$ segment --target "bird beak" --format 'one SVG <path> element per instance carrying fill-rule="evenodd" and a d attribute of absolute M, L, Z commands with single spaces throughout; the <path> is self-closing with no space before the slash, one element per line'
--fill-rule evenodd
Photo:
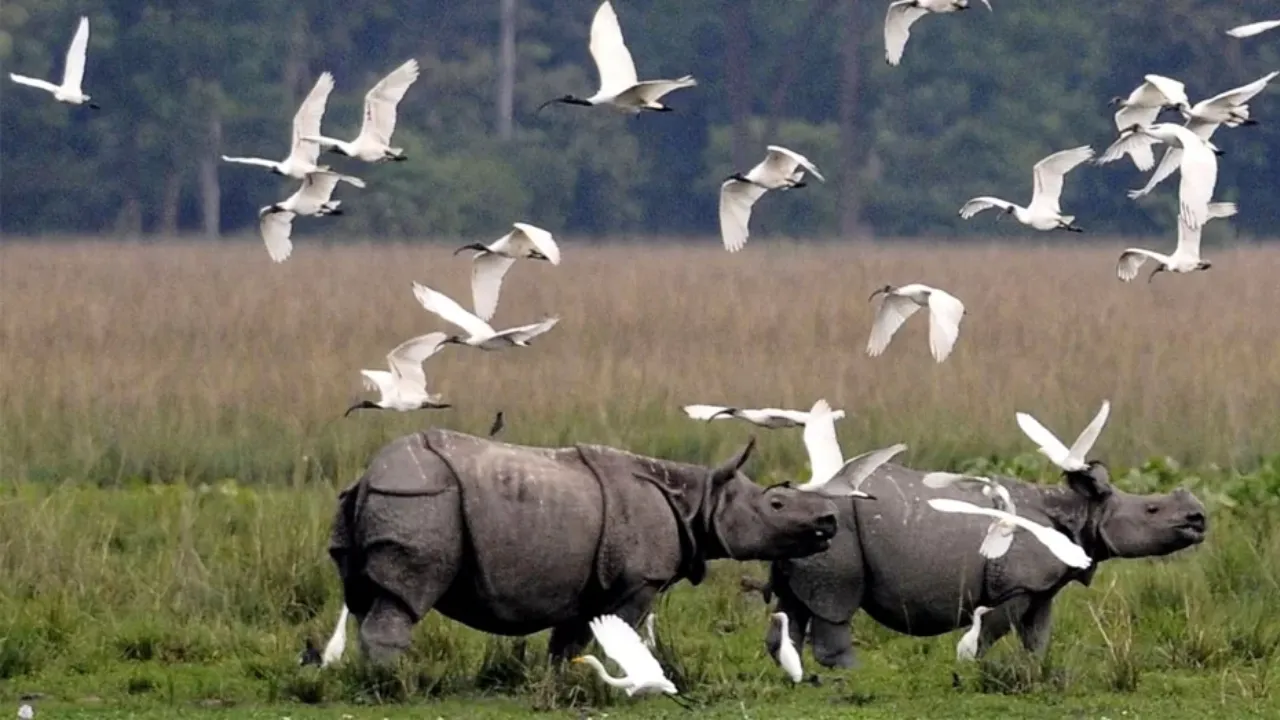
<path fill-rule="evenodd" d="M 585 658 L 583 657 L 576 657 L 571 660 L 572 663 L 581 663 L 585 662 Z"/>
<path fill-rule="evenodd" d="M 535 110 L 535 114 L 539 113 L 546 107 L 559 101 L 559 98 L 554 98 L 543 103 Z"/>
<path fill-rule="evenodd" d="M 878 295 L 888 292 L 888 288 L 879 288 L 871 294 L 868 298 L 868 303 L 872 300 Z"/>

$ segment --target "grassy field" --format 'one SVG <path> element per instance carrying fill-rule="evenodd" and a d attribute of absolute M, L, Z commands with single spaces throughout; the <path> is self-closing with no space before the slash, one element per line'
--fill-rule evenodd
<path fill-rule="evenodd" d="M 1280 249 L 1218 250 L 1210 272 L 1125 285 L 1113 278 L 1114 257 L 1125 244 L 946 247 L 926 245 L 752 246 L 738 256 L 707 248 L 566 245 L 562 267 L 522 262 L 509 275 L 495 324 L 517 324 L 558 313 L 563 322 L 529 349 L 492 354 L 451 347 L 427 365 L 428 378 L 457 408 L 437 413 L 340 415 L 362 393 L 357 370 L 382 366 L 385 352 L 406 337 L 445 327 L 413 301 L 409 281 L 419 280 L 469 305 L 468 262 L 436 246 L 320 246 L 303 240 L 288 263 L 272 265 L 258 244 L 0 244 L 0 702 L 36 692 L 42 717 L 522 717 L 532 709 L 601 709 L 612 717 L 686 716 L 667 700 L 622 701 L 577 668 L 559 676 L 542 658 L 546 638 L 496 641 L 433 615 L 419 627 L 413 650 L 400 666 L 382 672 L 352 661 L 326 673 L 294 665 L 303 638 L 327 636 L 341 600 L 325 548 L 335 491 L 357 477 L 370 453 L 394 436 L 434 424 L 483 434 L 497 409 L 507 413 L 506 440 L 533 444 L 606 443 L 667 457 L 711 462 L 725 457 L 752 431 L 736 423 L 694 424 L 678 408 L 689 402 L 806 407 L 821 396 L 850 413 L 838 428 L 847 454 L 902 440 L 907 465 L 932 468 L 997 466 L 1031 479 L 1054 480 L 1013 423 L 1014 410 L 1030 411 L 1058 433 L 1072 436 L 1108 397 L 1112 419 L 1093 455 L 1110 462 L 1123 488 L 1140 492 L 1186 484 L 1211 506 L 1211 530 L 1204 546 L 1165 560 L 1108 563 L 1090 588 L 1071 587 L 1061 597 L 1052 652 L 1042 665 L 1003 642 L 982 665 L 960 668 L 962 688 L 952 689 L 953 636 L 919 640 L 893 635 L 861 617 L 854 628 L 864 667 L 825 675 L 822 687 L 787 688 L 762 650 L 767 608 L 737 590 L 737 578 L 764 568 L 722 562 L 704 587 L 679 586 L 661 601 L 658 621 L 681 680 L 709 717 L 1033 717 L 1275 716 L 1280 713 L 1280 619 L 1280 462 L 1274 454 L 1280 392 Z M 875 287 L 919 281 L 947 288 L 969 307 L 955 353 L 941 366 L 928 356 L 924 318 L 910 321 L 880 359 L 864 356 Z M 796 431 L 760 432 L 761 451 L 747 468 L 757 480 L 804 474 L 804 451 Z"/>

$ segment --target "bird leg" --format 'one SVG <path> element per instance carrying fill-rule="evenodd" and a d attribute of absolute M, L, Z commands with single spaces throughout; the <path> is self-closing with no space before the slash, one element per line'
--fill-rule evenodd
<path fill-rule="evenodd" d="M 1063 223 L 1060 228 L 1069 232 L 1083 233 L 1085 231 L 1083 229 L 1077 226 L 1070 224 Z"/>
<path fill-rule="evenodd" d="M 88 102 L 88 107 L 94 110 L 100 110 L 101 106 L 95 103 L 91 102 Z"/>

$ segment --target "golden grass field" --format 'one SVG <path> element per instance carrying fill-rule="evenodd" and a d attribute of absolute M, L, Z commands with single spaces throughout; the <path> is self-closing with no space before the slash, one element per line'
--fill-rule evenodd
<path fill-rule="evenodd" d="M 451 346 L 426 364 L 427 377 L 456 409 L 407 415 L 364 411 L 342 421 L 341 412 L 362 393 L 358 369 L 384 367 L 386 351 L 410 336 L 449 327 L 416 304 L 409 285 L 419 280 L 470 306 L 468 255 L 451 256 L 452 244 L 324 245 L 302 238 L 289 261 L 275 266 L 257 242 L 198 243 L 12 242 L 0 244 L 0 408 L 5 421 L 0 453 L 4 476 L 97 480 L 202 478 L 283 479 L 307 477 L 315 466 L 346 483 L 380 443 L 416 428 L 435 424 L 483 434 L 496 410 L 506 411 L 508 440 L 531 443 L 604 442 L 648 452 L 705 457 L 726 454 L 753 429 L 730 421 L 708 427 L 685 418 L 679 406 L 694 402 L 806 408 L 819 396 L 850 412 L 839 428 L 846 454 L 899 441 L 909 443 L 908 465 L 941 465 L 972 456 L 1021 454 L 1033 449 L 1012 421 L 1015 410 L 1029 411 L 1069 442 L 1106 397 L 1114 409 L 1094 455 L 1120 465 L 1165 455 L 1190 463 L 1250 464 L 1271 448 L 1280 426 L 1280 249 L 1218 250 L 1209 272 L 1120 283 L 1113 263 L 1125 240 L 1081 246 L 1073 237 L 1026 244 L 851 243 L 819 245 L 754 243 L 740 254 L 725 253 L 712 238 L 699 245 L 596 245 L 565 240 L 563 265 L 521 261 L 508 275 L 494 325 L 515 325 L 558 313 L 563 321 L 529 348 L 489 353 Z M 961 298 L 969 309 L 955 351 L 944 365 L 931 361 L 924 315 L 911 319 L 879 359 L 863 352 L 876 305 L 866 298 L 880 284 L 936 284 Z M 763 432 L 765 457 L 804 462 L 798 434 Z"/>

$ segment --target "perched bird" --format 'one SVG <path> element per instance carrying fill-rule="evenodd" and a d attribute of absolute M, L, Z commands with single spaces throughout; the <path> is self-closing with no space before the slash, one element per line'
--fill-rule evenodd
<path fill-rule="evenodd" d="M 806 157 L 780 146 L 768 145 L 766 158 L 745 174 L 737 173 L 728 177 L 722 184 L 719 199 L 719 216 L 722 240 L 727 251 L 736 252 L 742 249 L 749 237 L 749 222 L 753 205 L 769 190 L 801 188 L 807 184 L 803 182 L 804 173 L 808 171 L 821 181 L 826 181 L 814 165 Z"/>
<path fill-rule="evenodd" d="M 553 103 L 560 103 L 584 106 L 606 106 L 625 113 L 637 114 L 644 110 L 666 112 L 672 109 L 657 101 L 672 91 L 698 85 L 690 74 L 674 80 L 639 81 L 632 56 L 625 44 L 616 14 L 610 1 L 606 0 L 598 8 L 590 29 L 589 51 L 597 68 L 600 81 L 598 92 L 587 98 L 567 95 L 547 101 L 538 107 L 538 111 Z"/>
<path fill-rule="evenodd" d="M 875 499 L 870 495 L 861 491 L 860 486 L 873 472 L 896 455 L 907 449 L 905 443 L 865 453 L 844 461 L 835 430 L 834 415 L 826 399 L 820 399 L 813 405 L 803 431 L 803 440 L 810 460 L 811 480 L 795 488 L 802 491 L 813 492 L 830 497 L 853 497 L 867 499 Z"/>
<path fill-rule="evenodd" d="M 810 420 L 810 413 L 803 411 L 773 408 L 749 409 L 709 405 L 693 404 L 682 408 L 691 419 L 707 421 L 733 418 L 740 419 L 765 428 L 774 429 L 798 427 L 804 426 Z M 836 410 L 831 413 L 832 421 L 846 417 L 844 410 Z"/>
<path fill-rule="evenodd" d="M 987 477 L 941 472 L 926 474 L 922 481 L 928 487 L 937 489 L 954 485 L 980 490 L 983 496 L 991 500 L 995 508 L 1010 514 L 1016 514 L 1016 507 L 1007 489 L 999 483 Z M 990 525 L 979 552 L 982 556 L 992 559 L 1003 556 L 1011 545 L 1016 524 L 1005 520 L 995 520 Z"/>
<path fill-rule="evenodd" d="M 1097 162 L 1103 164 L 1116 160 L 1136 147 L 1149 147 L 1155 142 L 1162 142 L 1181 149 L 1182 153 L 1179 166 L 1181 177 L 1179 193 L 1180 219 L 1191 229 L 1200 229 L 1208 219 L 1208 208 L 1215 188 L 1218 170 L 1216 155 L 1221 153 L 1186 127 L 1168 123 L 1147 126 L 1135 125 L 1122 132 L 1121 137 L 1106 150 Z"/>
<path fill-rule="evenodd" d="M 899 65 L 909 37 L 911 25 L 927 14 L 932 13 L 940 14 L 966 10 L 970 7 L 969 0 L 897 0 L 889 5 L 884 25 L 884 36 L 886 56 L 886 62 L 891 66 Z M 992 10 L 989 0 L 981 0 L 988 9 Z"/>
<path fill-rule="evenodd" d="M 613 687 L 622 688 L 628 696 L 656 693 L 676 695 L 678 691 L 674 684 L 666 677 L 660 665 L 644 644 L 633 628 L 616 615 L 604 615 L 590 621 L 589 626 L 597 642 L 605 654 L 621 668 L 623 675 L 616 678 L 611 676 L 601 661 L 592 655 L 583 655 L 572 659 L 573 663 L 584 663 L 594 668 L 602 680 Z"/>
<path fill-rule="evenodd" d="M 1093 157 L 1094 151 L 1089 145 L 1052 153 L 1035 164 L 1033 168 L 1033 198 L 1026 208 L 995 197 L 987 196 L 976 197 L 966 202 L 959 212 L 961 218 L 968 219 L 986 209 L 997 207 L 1009 214 L 1013 214 L 1020 223 L 1042 231 L 1061 229 L 1076 232 L 1083 231 L 1073 225 L 1075 216 L 1061 214 L 1060 199 L 1066 173 Z"/>
<path fill-rule="evenodd" d="M 1051 432 L 1033 417 L 1026 413 L 1018 412 L 1015 417 L 1019 426 L 1027 437 L 1037 444 L 1039 452 L 1044 455 L 1055 465 L 1067 472 L 1078 472 L 1087 470 L 1089 466 L 1086 458 L 1096 441 L 1109 416 L 1109 401 L 1104 400 L 1098 412 L 1093 419 L 1080 434 L 1069 449 Z"/>
<path fill-rule="evenodd" d="M 397 106 L 409 88 L 419 77 L 419 65 L 416 59 L 410 59 L 387 75 L 365 94 L 362 126 L 356 138 L 350 142 L 339 140 L 319 134 L 319 130 L 302 136 L 303 141 L 312 142 L 329 151 L 371 163 L 387 161 L 402 161 L 406 159 L 403 148 L 389 146 L 397 118 Z"/>
<path fill-rule="evenodd" d="M 793 684 L 798 684 L 803 678 L 803 670 L 800 656 L 789 634 L 788 617 L 785 612 L 777 612 L 770 615 L 770 627 L 766 637 L 766 648 L 771 658 L 780 666 L 790 679 Z"/>
<path fill-rule="evenodd" d="M 1232 28 L 1226 31 L 1227 35 L 1237 38 L 1244 38 L 1254 36 L 1278 27 L 1280 27 L 1280 20 L 1271 20 L 1269 21 L 1260 21 Z"/>
<path fill-rule="evenodd" d="M 491 438 L 495 436 L 505 428 L 503 411 L 499 410 L 496 414 L 488 434 Z"/>
<path fill-rule="evenodd" d="M 89 19 L 82 15 L 66 55 L 61 84 L 57 85 L 47 81 L 26 76 L 10 73 L 11 80 L 19 84 L 41 89 L 51 93 L 56 101 L 74 105 L 86 104 L 93 109 L 101 109 L 98 104 L 91 102 L 91 97 L 82 91 L 82 85 L 85 68 L 87 46 L 89 35 Z"/>
<path fill-rule="evenodd" d="M 881 355 L 900 326 L 921 307 L 928 307 L 930 322 L 930 344 L 931 352 L 936 361 L 941 363 L 949 356 L 958 337 L 960 323 L 966 311 L 961 301 L 944 291 L 921 284 L 909 284 L 897 288 L 887 285 L 877 290 L 869 297 L 869 301 L 882 294 L 884 298 L 875 318 L 867 347 L 867 354 L 872 357 Z"/>
<path fill-rule="evenodd" d="M 359 188 L 365 187 L 365 183 L 358 178 L 327 171 L 318 171 L 306 175 L 300 188 L 291 196 L 284 201 L 263 207 L 259 212 L 259 229 L 271 259 L 278 263 L 287 259 L 292 251 L 291 235 L 293 219 L 298 215 L 311 216 L 340 215 L 344 212 L 338 208 L 341 202 L 329 199 L 340 180 Z"/>
<path fill-rule="evenodd" d="M 1141 266 L 1149 259 L 1156 261 L 1157 266 L 1148 277 L 1148 283 L 1160 272 L 1187 273 L 1211 269 L 1212 263 L 1201 260 L 1201 239 L 1202 229 L 1191 229 L 1179 220 L 1178 225 L 1178 242 L 1173 255 L 1166 255 L 1141 248 L 1127 247 L 1120 255 L 1117 266 L 1117 276 L 1126 283 L 1135 279 Z M 1236 214 L 1238 206 L 1234 203 L 1210 203 L 1208 217 L 1212 219 L 1229 217 Z"/>
<path fill-rule="evenodd" d="M 956 660 L 962 662 L 975 660 L 977 655 L 979 638 L 981 631 L 981 618 L 992 609 L 984 606 L 977 606 L 972 612 L 972 622 L 970 627 L 962 636 L 956 645 Z"/>
<path fill-rule="evenodd" d="M 558 323 L 559 317 L 550 317 L 538 322 L 501 331 L 497 331 L 486 322 L 463 308 L 451 298 L 420 283 L 413 282 L 413 290 L 415 297 L 425 309 L 466 331 L 469 335 L 449 335 L 443 342 L 447 344 L 463 344 L 483 350 L 494 350 L 511 347 L 526 347 L 535 338 L 547 332 Z"/>
<path fill-rule="evenodd" d="M 1082 569 L 1089 567 L 1092 561 L 1083 549 L 1060 531 L 1040 524 L 1018 515 L 996 509 L 980 507 L 967 502 L 945 498 L 933 498 L 928 500 L 928 505 L 939 512 L 981 515 L 1005 521 L 1029 532 L 1065 564 Z"/>
<path fill-rule="evenodd" d="M 503 279 L 517 259 L 524 258 L 547 261 L 558 266 L 561 258 L 559 248 L 550 232 L 529 224 L 517 222 L 513 224 L 513 230 L 488 245 L 477 243 L 466 245 L 455 250 L 454 254 L 467 250 L 474 250 L 471 285 L 476 316 L 483 320 L 491 319 L 496 309 Z"/>
<path fill-rule="evenodd" d="M 252 157 L 234 157 L 222 155 L 221 159 L 227 162 L 265 167 L 272 173 L 304 180 L 311 173 L 330 170 L 329 166 L 317 165 L 320 148 L 316 143 L 304 141 L 302 137 L 318 135 L 327 100 L 334 86 L 332 73 L 323 72 L 299 107 L 293 119 L 290 153 L 282 162 Z"/>
<path fill-rule="evenodd" d="M 444 346 L 447 335 L 442 332 L 433 332 L 407 340 L 396 347 L 386 356 L 390 371 L 372 370 L 361 370 L 366 388 L 379 391 L 380 396 L 377 401 L 364 400 L 353 405 L 344 413 L 344 417 L 359 409 L 393 410 L 403 412 L 424 409 L 444 409 L 452 406 L 441 402 L 441 395 L 428 392 L 426 388 L 426 378 L 422 366 L 423 362 L 434 355 Z"/>
<path fill-rule="evenodd" d="M 1136 88 L 1126 97 L 1113 97 L 1108 104 L 1119 107 L 1114 116 L 1115 127 L 1122 132 L 1135 125 L 1150 125 L 1154 123 L 1163 109 L 1184 109 L 1190 106 L 1183 83 L 1160 75 L 1149 74 L 1144 77 L 1144 82 Z M 1137 168 L 1144 171 L 1150 169 L 1155 160 L 1149 146 L 1134 145 L 1124 151 L 1132 157 Z"/>

